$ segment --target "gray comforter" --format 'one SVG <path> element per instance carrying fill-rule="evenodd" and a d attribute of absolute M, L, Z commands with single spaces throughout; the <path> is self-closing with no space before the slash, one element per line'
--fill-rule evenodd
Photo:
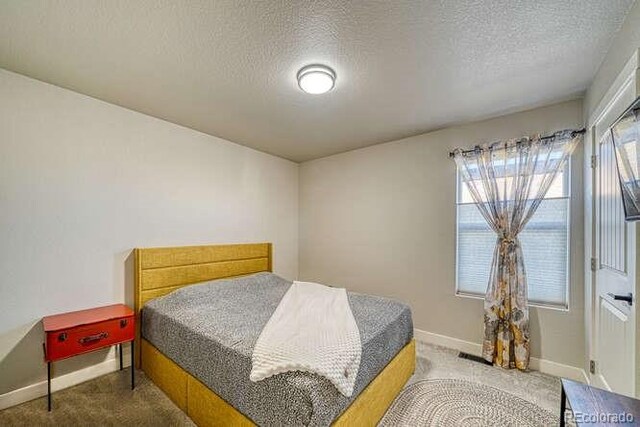
<path fill-rule="evenodd" d="M 260 273 L 242 278 L 214 281 L 182 288 L 168 295 L 149 302 L 142 311 L 142 336 L 175 362 L 252 420 L 259 425 L 328 425 L 341 414 L 366 386 L 411 339 L 413 334 L 411 312 L 407 305 L 385 298 L 349 293 L 349 302 L 360 332 L 362 343 L 362 358 L 353 396 L 347 399 L 329 381 L 317 375 L 300 372 L 280 374 L 256 383 L 249 380 L 253 347 L 264 326 L 288 289 L 291 283 L 271 273 Z"/>

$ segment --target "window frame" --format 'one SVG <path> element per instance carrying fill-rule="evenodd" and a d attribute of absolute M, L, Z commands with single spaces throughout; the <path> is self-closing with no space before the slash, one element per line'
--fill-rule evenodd
<path fill-rule="evenodd" d="M 567 200 L 567 254 L 566 258 L 567 271 L 565 283 L 565 304 L 547 303 L 539 301 L 528 301 L 529 306 L 566 312 L 570 311 L 570 290 L 572 275 L 571 261 L 573 252 L 572 237 L 572 204 L 573 200 L 572 195 L 572 155 L 567 160 L 563 172 L 563 185 L 566 186 L 567 196 L 562 198 Z M 473 202 L 462 203 L 458 202 L 462 185 L 462 178 L 458 167 L 456 167 L 455 217 L 455 224 L 454 249 L 455 253 L 454 276 L 455 276 L 454 295 L 457 297 L 484 300 L 484 294 L 465 291 L 459 289 L 458 267 L 459 263 L 458 237 L 459 233 L 459 206 L 464 205 L 473 204 Z M 561 198 L 553 197 L 545 200 L 559 199 Z"/>

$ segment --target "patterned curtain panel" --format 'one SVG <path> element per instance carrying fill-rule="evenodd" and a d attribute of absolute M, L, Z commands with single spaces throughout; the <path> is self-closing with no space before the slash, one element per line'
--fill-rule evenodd
<path fill-rule="evenodd" d="M 556 133 L 551 137 L 536 137 L 504 141 L 485 146 L 478 146 L 473 151 L 454 150 L 453 157 L 466 187 L 480 212 L 497 236 L 484 306 L 484 328 L 483 357 L 498 366 L 526 370 L 529 364 L 530 348 L 529 317 L 527 299 L 527 282 L 523 256 L 518 236 L 535 212 L 580 139 L 581 135 L 569 130 Z"/>

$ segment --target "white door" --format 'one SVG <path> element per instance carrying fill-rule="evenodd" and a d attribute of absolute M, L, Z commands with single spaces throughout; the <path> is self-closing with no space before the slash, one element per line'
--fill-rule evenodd
<path fill-rule="evenodd" d="M 595 282 L 593 306 L 594 322 L 593 327 L 596 358 L 597 366 L 592 378 L 596 386 L 609 389 L 615 392 L 631 396 L 636 395 L 636 268 L 636 224 L 625 220 L 615 160 L 615 155 L 609 128 L 618 116 L 635 100 L 635 84 L 621 89 L 591 129 L 596 155 L 593 194 L 595 231 Z M 632 297 L 632 303 L 622 300 L 627 297 Z"/>

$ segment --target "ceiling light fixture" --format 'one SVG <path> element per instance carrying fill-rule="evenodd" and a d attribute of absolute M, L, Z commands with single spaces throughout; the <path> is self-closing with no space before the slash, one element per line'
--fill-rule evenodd
<path fill-rule="evenodd" d="M 323 65 L 310 65 L 304 67 L 298 72 L 297 77 L 299 87 L 305 92 L 311 94 L 322 94 L 328 92 L 334 87 L 336 76 L 335 71 L 328 67 Z"/>

